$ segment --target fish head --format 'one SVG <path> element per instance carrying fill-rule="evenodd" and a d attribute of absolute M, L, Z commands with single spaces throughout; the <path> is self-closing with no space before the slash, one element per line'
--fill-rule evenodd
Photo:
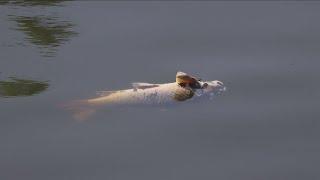
<path fill-rule="evenodd" d="M 212 81 L 207 81 L 201 82 L 202 89 L 201 87 L 201 89 L 203 94 L 220 94 L 224 92 L 225 90 L 226 92 L 226 87 L 223 83 L 223 82 L 216 80 Z"/>

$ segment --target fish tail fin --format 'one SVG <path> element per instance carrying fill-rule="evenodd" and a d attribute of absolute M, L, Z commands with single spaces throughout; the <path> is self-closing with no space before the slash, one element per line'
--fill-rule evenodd
<path fill-rule="evenodd" d="M 88 100 L 76 100 L 72 101 L 62 105 L 63 108 L 71 112 L 74 119 L 78 121 L 84 121 L 88 119 L 90 117 L 96 112 L 96 108 L 88 103 Z"/>

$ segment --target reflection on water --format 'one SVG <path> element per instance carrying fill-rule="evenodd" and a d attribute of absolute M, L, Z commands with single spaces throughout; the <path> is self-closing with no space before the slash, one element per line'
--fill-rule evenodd
<path fill-rule="evenodd" d="M 59 9 L 63 4 L 64 0 L 20 0 L 12 1 L 6 0 L 8 1 L 1 1 L 0 5 L 9 5 L 13 7 L 11 10 L 13 10 L 12 14 L 8 14 L 9 20 L 16 22 L 16 27 L 14 29 L 22 32 L 26 36 L 26 40 L 34 45 L 40 49 L 40 55 L 47 57 L 53 57 L 58 50 L 58 47 L 62 45 L 78 34 L 73 30 L 74 24 L 64 19 L 54 10 L 52 14 L 47 11 L 43 11 L 43 6 L 59 6 Z M 37 13 L 19 15 L 18 16 L 19 12 L 24 12 L 24 8 L 30 9 L 31 7 L 35 9 Z M 19 44 L 25 44 L 23 43 L 16 43 Z"/>
<path fill-rule="evenodd" d="M 48 82 L 44 81 L 38 81 L 27 79 L 21 79 L 13 77 L 8 80 L 4 80 L 0 81 L 0 97 L 10 97 L 27 96 L 31 96 L 40 93 L 44 91 L 48 88 L 49 85 Z"/>
<path fill-rule="evenodd" d="M 19 30 L 23 32 L 27 35 L 27 39 L 32 43 L 38 46 L 46 56 L 51 56 L 57 51 L 57 47 L 63 44 L 76 34 L 75 32 L 70 29 L 74 26 L 71 23 L 57 20 L 56 18 L 50 17 L 34 16 L 36 17 L 19 16 L 12 19 L 17 22 L 18 26 L 17 30 Z"/>
<path fill-rule="evenodd" d="M 0 3 L 1 4 L 12 4 L 17 5 L 28 6 L 45 5 L 58 5 L 58 3 L 65 1 L 63 0 L 26 0 L 28 1 L 24 0 L 13 0 L 15 1 L 9 0 L 1 0 Z"/>

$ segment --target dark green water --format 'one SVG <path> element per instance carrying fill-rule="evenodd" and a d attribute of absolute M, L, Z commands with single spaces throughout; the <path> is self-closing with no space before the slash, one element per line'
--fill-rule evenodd
<path fill-rule="evenodd" d="M 320 4 L 316 2 L 130 2 L 83 1 L 0 1 L 0 10 L 0 176 L 0 180 L 25 179 L 35 180 L 108 179 L 113 180 L 138 179 L 155 180 L 234 179 L 284 180 L 319 179 L 320 149 L 319 77 L 320 55 Z M 73 120 L 70 113 L 62 109 L 61 105 L 71 100 L 93 96 L 96 91 L 128 88 L 131 82 L 150 82 L 161 83 L 175 81 L 175 73 L 180 70 L 193 74 L 205 80 L 222 80 L 229 89 L 224 95 L 203 103 L 187 103 L 164 110 L 155 108 L 123 108 L 103 109 L 88 121 L 80 123 Z"/>

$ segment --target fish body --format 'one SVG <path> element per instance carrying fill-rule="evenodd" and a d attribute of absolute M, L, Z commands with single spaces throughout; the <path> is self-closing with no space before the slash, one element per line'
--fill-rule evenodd
<path fill-rule="evenodd" d="M 86 119 L 90 115 L 94 113 L 97 109 L 106 106 L 131 105 L 163 105 L 187 101 L 188 100 L 193 98 L 195 94 L 198 95 L 194 97 L 206 97 L 211 94 L 217 92 L 221 92 L 225 90 L 225 88 L 222 82 L 217 80 L 213 81 L 202 81 L 199 79 L 182 72 L 178 72 L 176 76 L 176 82 L 162 84 L 140 83 L 133 83 L 132 86 L 133 88 L 121 90 L 113 91 L 101 91 L 97 97 L 81 100 L 74 101 L 67 106 L 68 109 L 72 110 L 74 115 L 75 119 L 82 120 Z"/>
<path fill-rule="evenodd" d="M 174 82 L 175 83 L 158 84 L 154 84 L 148 88 L 127 89 L 123 90 L 116 91 L 108 93 L 104 96 L 99 97 L 86 100 L 89 105 L 135 105 L 142 104 L 151 105 L 164 104 L 182 101 L 184 101 L 193 97 L 194 93 L 192 89 L 183 87 Z"/>

